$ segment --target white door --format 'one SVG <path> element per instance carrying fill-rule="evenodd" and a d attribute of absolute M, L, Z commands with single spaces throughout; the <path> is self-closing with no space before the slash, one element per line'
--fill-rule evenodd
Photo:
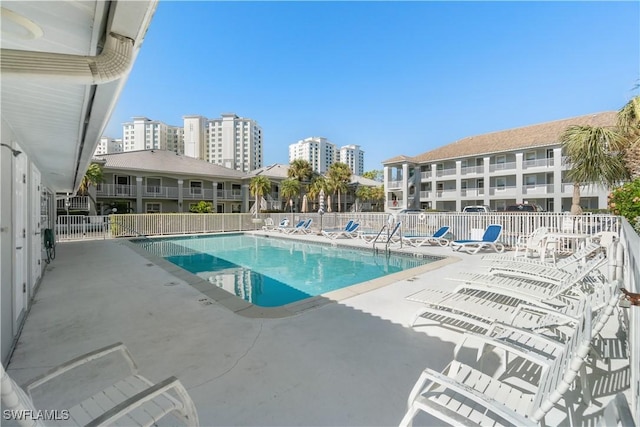
<path fill-rule="evenodd" d="M 14 158 L 15 171 L 14 172 L 14 191 L 13 195 L 14 217 L 15 266 L 14 273 L 14 304 L 13 309 L 14 317 L 13 321 L 14 334 L 18 334 L 19 321 L 25 310 L 27 301 L 26 297 L 26 284 L 28 275 L 27 254 L 27 222 L 28 218 L 27 213 L 27 157 L 24 153 Z"/>
<path fill-rule="evenodd" d="M 30 214 L 31 220 L 29 236 L 30 236 L 31 272 L 29 283 L 29 300 L 33 295 L 33 290 L 41 275 L 42 239 L 41 208 L 41 174 L 33 165 L 31 169 L 30 194 Z"/>

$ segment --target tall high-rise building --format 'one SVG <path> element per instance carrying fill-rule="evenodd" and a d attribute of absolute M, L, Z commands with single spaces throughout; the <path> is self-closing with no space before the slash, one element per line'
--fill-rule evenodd
<path fill-rule="evenodd" d="M 123 150 L 122 143 L 122 139 L 116 139 L 104 136 L 100 140 L 94 152 L 94 156 L 99 155 L 115 153 L 122 152 Z"/>
<path fill-rule="evenodd" d="M 312 169 L 316 172 L 322 174 L 326 173 L 330 165 L 336 161 L 337 153 L 335 145 L 323 137 L 310 137 L 305 139 L 301 140 L 296 143 L 289 145 L 289 160 L 290 164 L 293 160 L 300 159 L 307 160 L 311 165 Z"/>
<path fill-rule="evenodd" d="M 199 157 L 215 164 L 245 172 L 263 167 L 263 145 L 262 130 L 255 120 L 240 117 L 233 113 L 225 113 L 219 118 L 206 120 L 205 129 L 201 154 Z M 185 117 L 185 148 L 188 141 L 187 136 L 187 122 Z"/>
<path fill-rule="evenodd" d="M 180 152 L 180 141 L 175 140 L 176 133 L 180 133 L 177 129 L 162 122 L 150 119 L 146 117 L 133 117 L 133 122 L 128 122 L 123 124 L 123 128 L 122 147 L 124 152 L 131 151 L 155 149 L 162 150 L 168 150 Z"/>
<path fill-rule="evenodd" d="M 347 164 L 350 168 L 353 174 L 360 176 L 362 176 L 364 172 L 364 151 L 361 150 L 359 145 L 347 145 L 340 148 L 339 153 L 337 161 Z"/>

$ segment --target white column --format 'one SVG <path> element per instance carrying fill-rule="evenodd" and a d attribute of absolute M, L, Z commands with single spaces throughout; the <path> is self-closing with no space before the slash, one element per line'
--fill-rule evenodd
<path fill-rule="evenodd" d="M 180 179 L 177 181 L 178 185 L 178 212 L 183 212 L 183 181 L 184 180 Z"/>

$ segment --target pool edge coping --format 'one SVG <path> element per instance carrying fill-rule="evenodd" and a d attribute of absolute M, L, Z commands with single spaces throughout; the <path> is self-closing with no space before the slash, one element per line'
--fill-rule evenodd
<path fill-rule="evenodd" d="M 300 314 L 308 310 L 344 300 L 356 296 L 411 278 L 462 260 L 463 259 L 456 256 L 422 255 L 413 254 L 417 257 L 430 258 L 439 258 L 432 262 L 416 267 L 362 282 L 278 307 L 262 307 L 249 302 L 220 288 L 212 287 L 210 283 L 198 276 L 163 258 L 153 254 L 134 242 L 140 237 L 123 238 L 121 242 L 138 254 L 173 276 L 183 281 L 202 294 L 209 300 L 213 301 L 236 314 L 249 318 L 284 318 Z M 335 245 L 329 242 L 329 246 L 338 246 L 348 249 L 364 250 L 362 247 L 344 244 Z M 393 251 L 396 255 L 411 256 L 410 253 Z M 180 236 L 158 236 L 158 238 L 177 237 L 184 237 Z M 226 233 L 206 233 L 210 234 L 228 234 Z M 200 302 L 208 302 L 202 298 Z M 313 242 L 323 245 L 325 243 Z M 294 241 L 296 239 L 284 239 Z"/>

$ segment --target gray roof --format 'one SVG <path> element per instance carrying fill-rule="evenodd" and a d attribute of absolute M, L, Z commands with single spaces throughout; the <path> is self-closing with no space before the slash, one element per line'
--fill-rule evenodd
<path fill-rule="evenodd" d="M 350 184 L 354 184 L 356 183 L 360 185 L 372 187 L 376 187 L 384 185 L 383 184 L 383 183 L 375 180 L 356 175 L 352 175 Z"/>
<path fill-rule="evenodd" d="M 617 112 L 603 112 L 523 127 L 463 138 L 455 142 L 413 157 L 397 156 L 383 162 L 383 164 L 396 163 L 403 161 L 420 163 L 474 156 L 546 146 L 559 144 L 560 137 L 566 128 L 573 125 L 600 126 L 606 127 L 615 125 Z"/>
<path fill-rule="evenodd" d="M 143 150 L 136 151 L 99 155 L 94 158 L 105 161 L 104 168 L 137 171 L 175 174 L 180 175 L 214 177 L 242 179 L 248 177 L 244 172 L 213 164 L 206 161 L 184 156 L 171 151 L 163 150 Z"/>
<path fill-rule="evenodd" d="M 269 178 L 280 179 L 284 179 L 288 178 L 289 165 L 279 164 L 274 164 L 272 165 L 266 166 L 251 171 L 247 174 L 251 177 L 261 175 L 265 176 Z"/>

